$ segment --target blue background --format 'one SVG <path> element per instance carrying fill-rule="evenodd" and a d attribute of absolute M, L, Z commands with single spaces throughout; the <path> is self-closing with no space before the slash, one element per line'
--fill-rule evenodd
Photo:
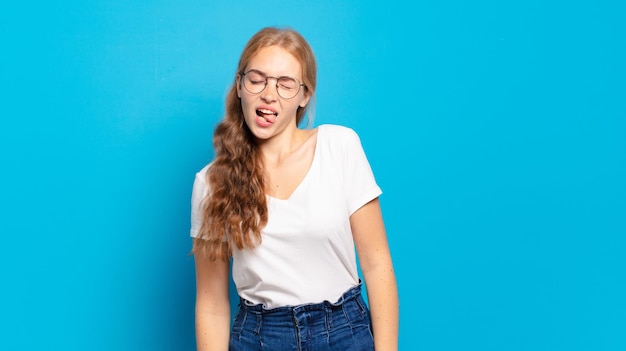
<path fill-rule="evenodd" d="M 1 245 L 0 350 L 193 350 L 194 273 L 188 234 L 190 193 L 194 174 L 212 158 L 211 134 L 222 113 L 224 96 L 244 44 L 252 34 L 265 25 L 293 26 L 309 39 L 320 65 L 315 125 L 333 123 L 348 125 L 359 133 L 383 192 L 381 199 L 401 294 L 401 350 L 626 350 L 626 34 L 624 1 L 439 1 L 421 2 L 301 1 L 65 1 L 9 3 L 0 10 L 0 82 Z"/>

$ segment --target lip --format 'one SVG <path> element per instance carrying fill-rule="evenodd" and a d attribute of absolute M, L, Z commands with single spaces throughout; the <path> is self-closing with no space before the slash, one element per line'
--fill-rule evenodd
<path fill-rule="evenodd" d="M 267 110 L 271 111 L 277 115 L 278 113 L 278 111 L 274 108 L 270 106 L 264 105 L 260 105 L 262 106 L 258 106 L 255 111 L 260 109 Z"/>

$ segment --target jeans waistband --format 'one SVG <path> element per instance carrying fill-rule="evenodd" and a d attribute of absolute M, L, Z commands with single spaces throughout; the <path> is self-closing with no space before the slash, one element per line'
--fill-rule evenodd
<path fill-rule="evenodd" d="M 262 304 L 254 304 L 244 299 L 240 298 L 240 307 L 248 312 L 259 314 L 291 314 L 295 312 L 309 311 L 334 309 L 343 305 L 347 301 L 351 300 L 357 297 L 361 294 L 361 290 L 362 282 L 359 282 L 359 284 L 349 289 L 335 302 L 324 301 L 319 303 L 305 304 L 294 306 L 287 306 L 268 309 Z"/>

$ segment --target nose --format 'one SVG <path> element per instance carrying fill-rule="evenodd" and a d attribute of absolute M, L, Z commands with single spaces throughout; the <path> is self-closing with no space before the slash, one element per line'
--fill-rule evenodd
<path fill-rule="evenodd" d="M 266 80 L 266 85 L 263 91 L 262 92 L 261 98 L 266 101 L 269 102 L 277 100 L 277 85 L 278 81 L 276 78 L 272 77 L 267 77 Z M 269 83 L 272 81 L 274 83 Z"/>

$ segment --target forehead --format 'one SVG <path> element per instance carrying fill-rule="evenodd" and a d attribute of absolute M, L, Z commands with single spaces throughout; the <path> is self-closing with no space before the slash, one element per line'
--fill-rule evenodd
<path fill-rule="evenodd" d="M 249 69 L 255 69 L 263 72 L 268 75 L 275 76 L 292 76 L 290 77 L 300 78 L 302 71 L 300 63 L 293 55 L 284 49 L 278 46 L 271 46 L 260 49 L 251 59 L 246 68 Z"/>

